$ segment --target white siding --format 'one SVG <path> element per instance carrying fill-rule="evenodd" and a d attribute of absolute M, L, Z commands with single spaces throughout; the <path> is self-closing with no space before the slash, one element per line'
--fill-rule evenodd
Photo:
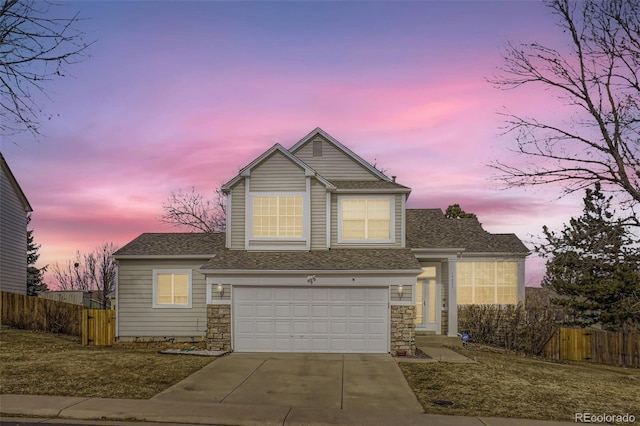
<path fill-rule="evenodd" d="M 297 191 L 304 192 L 306 189 L 306 183 L 304 170 L 299 167 L 279 152 L 275 152 L 259 165 L 255 167 L 251 170 L 250 181 L 250 192 L 256 192 L 260 191 L 271 192 L 283 191 L 288 192 Z"/>
<path fill-rule="evenodd" d="M 326 222 L 327 218 L 326 209 L 326 189 L 323 184 L 312 178 L 311 185 L 311 249 L 327 249 Z"/>
<path fill-rule="evenodd" d="M 331 200 L 331 247 L 350 248 L 361 248 L 365 247 L 372 248 L 380 247 L 389 248 L 402 248 L 402 228 L 404 225 L 402 211 L 402 194 L 397 194 L 394 196 L 395 228 L 395 241 L 392 243 L 379 243 L 373 244 L 369 243 L 357 244 L 343 244 L 338 243 L 338 208 L 337 195 L 332 193 Z M 357 194 L 348 194 L 351 195 L 359 195 Z"/>
<path fill-rule="evenodd" d="M 324 177 L 329 180 L 379 180 L 379 178 L 338 149 L 332 144 L 320 136 L 317 136 L 297 150 L 294 155 L 299 158 Z M 313 157 L 313 141 L 322 140 L 322 156 Z"/>
<path fill-rule="evenodd" d="M 5 173 L 3 168 L 0 168 L 0 175 L 1 179 L 0 186 L 0 290 L 15 293 L 26 294 L 27 268 L 26 252 L 27 248 L 27 214 L 19 198 Z"/>
<path fill-rule="evenodd" d="M 205 336 L 207 327 L 205 276 L 197 271 L 206 260 L 120 260 L 118 271 L 118 337 L 198 337 Z M 153 291 L 153 269 L 192 269 L 192 308 L 170 308 L 154 309 L 152 297 Z"/>
<path fill-rule="evenodd" d="M 235 249 L 240 250 L 245 248 L 245 188 L 244 179 L 235 185 L 231 191 L 232 196 L 231 209 L 230 213 L 231 217 L 231 229 L 226 231 L 231 233 L 231 249 Z"/>

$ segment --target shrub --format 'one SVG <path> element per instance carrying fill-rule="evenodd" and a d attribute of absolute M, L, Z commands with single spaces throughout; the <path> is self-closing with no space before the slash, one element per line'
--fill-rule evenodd
<path fill-rule="evenodd" d="M 535 355 L 541 355 L 545 345 L 551 338 L 557 329 L 556 313 L 552 310 L 538 309 L 532 309 L 526 310 L 523 304 L 516 305 L 462 305 L 458 307 L 458 319 L 460 332 L 467 332 L 473 342 L 519 352 Z"/>

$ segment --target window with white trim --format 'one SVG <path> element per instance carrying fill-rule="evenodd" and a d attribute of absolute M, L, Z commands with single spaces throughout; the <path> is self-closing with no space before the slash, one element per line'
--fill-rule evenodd
<path fill-rule="evenodd" d="M 393 203 L 393 197 L 384 196 L 380 197 L 339 197 L 339 241 L 362 241 L 391 242 L 393 239 L 393 213 L 392 209 Z"/>
<path fill-rule="evenodd" d="M 192 308 L 192 272 L 190 269 L 172 270 L 165 270 L 159 269 L 153 271 L 153 308 Z"/>
<path fill-rule="evenodd" d="M 518 263 L 513 261 L 478 261 L 468 262 L 457 262 L 457 304 L 517 304 L 518 300 Z"/>
<path fill-rule="evenodd" d="M 275 195 L 261 196 L 255 195 L 253 198 L 253 237 L 262 238 L 303 238 L 304 197 L 297 195 Z"/>

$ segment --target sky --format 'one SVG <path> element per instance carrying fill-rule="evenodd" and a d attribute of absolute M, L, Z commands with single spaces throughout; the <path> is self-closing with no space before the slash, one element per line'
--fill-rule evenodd
<path fill-rule="evenodd" d="M 505 189 L 488 166 L 494 160 L 519 161 L 511 152 L 514 135 L 503 135 L 503 112 L 553 119 L 569 119 L 569 112 L 540 87 L 501 91 L 486 81 L 497 73 L 506 41 L 564 45 L 563 33 L 546 7 L 535 1 L 387 1 L 276 2 L 79 1 L 61 3 L 51 12 L 65 17 L 78 12 L 87 41 L 95 41 L 85 61 L 68 66 L 68 76 L 46 83 L 48 98 L 41 102 L 50 119 L 43 120 L 39 138 L 26 133 L 0 139 L 2 152 L 34 209 L 31 225 L 41 256 L 37 266 L 67 263 L 77 249 L 85 253 L 107 241 L 122 246 L 143 232 L 174 232 L 181 231 L 161 222 L 162 206 L 172 191 L 194 189 L 207 194 L 277 142 L 288 148 L 318 126 L 365 159 L 397 177 L 398 182 L 412 188 L 408 208 L 442 208 L 458 202 L 464 210 L 476 213 L 488 232 L 516 233 L 531 249 L 544 224 L 556 229 L 581 211 L 581 197 L 559 198 L 559 188 Z M 544 263 L 533 254 L 527 262 L 526 285 L 539 285 Z M 55 287 L 50 273 L 46 282 Z"/>

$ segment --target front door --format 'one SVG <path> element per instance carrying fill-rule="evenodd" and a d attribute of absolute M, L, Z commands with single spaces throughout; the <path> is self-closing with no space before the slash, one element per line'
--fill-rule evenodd
<path fill-rule="evenodd" d="M 415 322 L 417 330 L 429 331 L 433 331 L 440 335 L 441 331 L 441 309 L 440 311 L 441 301 L 440 264 L 433 264 L 431 265 L 423 266 L 423 272 L 418 276 L 416 288 L 416 318 Z"/>

